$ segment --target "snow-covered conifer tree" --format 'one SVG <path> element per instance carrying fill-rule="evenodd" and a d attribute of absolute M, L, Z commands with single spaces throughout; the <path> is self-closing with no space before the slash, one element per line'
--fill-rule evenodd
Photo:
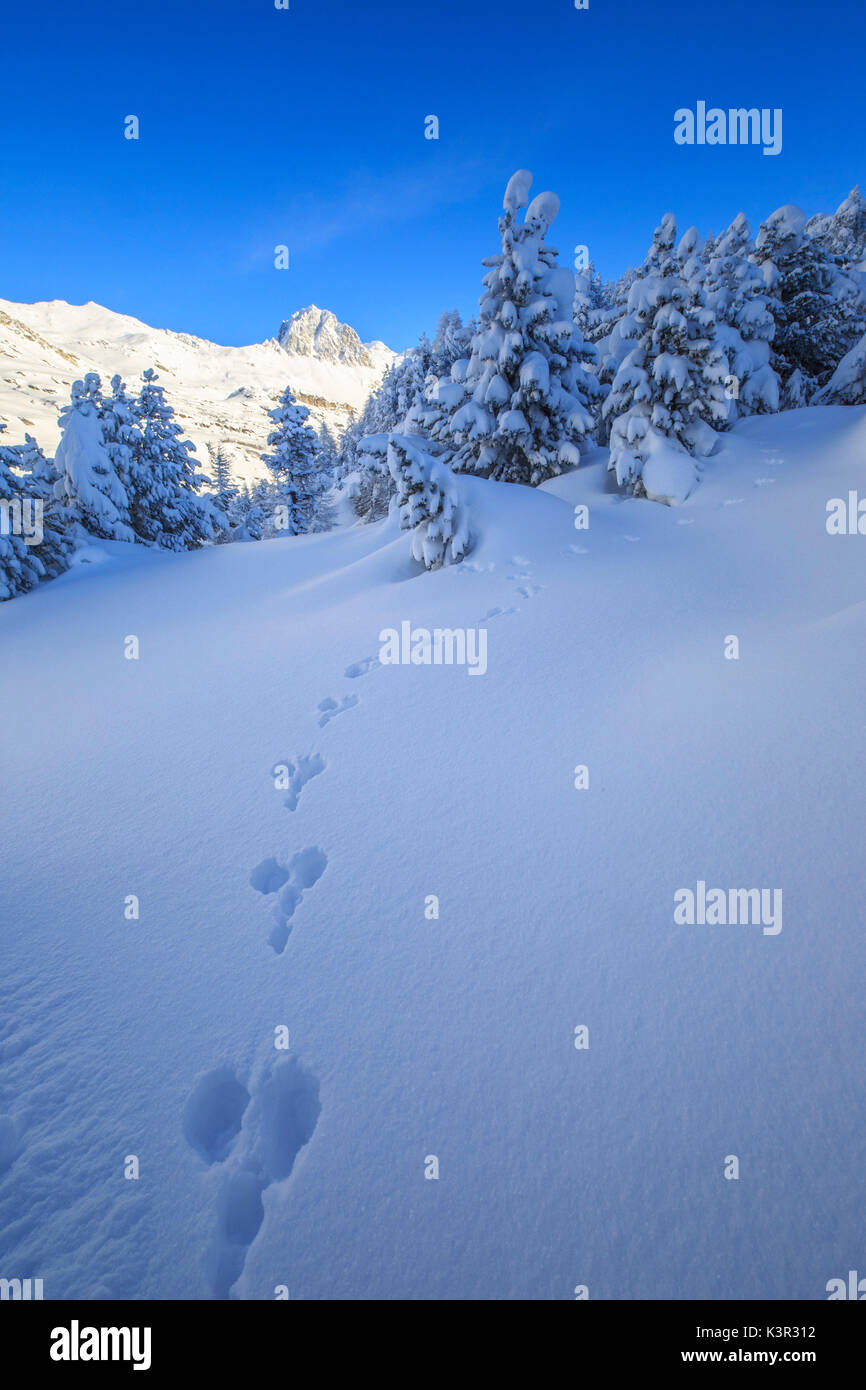
<path fill-rule="evenodd" d="M 38 536 L 39 514 L 35 507 L 36 498 L 18 471 L 21 460 L 21 447 L 3 445 L 2 437 L 7 425 L 0 421 L 0 602 L 32 589 L 46 574 L 46 568 L 37 553 L 38 545 L 29 542 L 35 542 Z"/>
<path fill-rule="evenodd" d="M 256 480 L 253 486 L 251 496 L 252 504 L 251 511 L 259 513 L 262 538 L 270 539 L 296 533 L 289 531 L 289 503 L 283 483 L 271 477 Z M 254 516 L 253 525 L 255 529 L 257 524 Z"/>
<path fill-rule="evenodd" d="M 321 483 L 317 464 L 318 444 L 316 434 L 308 423 L 309 409 L 297 403 L 291 388 L 286 386 L 278 404 L 269 414 L 276 427 L 267 437 L 272 452 L 262 455 L 276 482 L 280 495 L 280 502 L 286 509 L 287 524 L 284 534 L 295 535 L 311 530 Z"/>
<path fill-rule="evenodd" d="M 458 481 L 443 461 L 424 452 L 409 438 L 393 433 L 388 442 L 388 467 L 396 485 L 401 528 L 412 531 L 411 550 L 413 558 L 427 569 L 433 569 L 462 560 L 470 548 L 470 535 L 467 509 L 461 501 Z"/>
<path fill-rule="evenodd" d="M 338 458 L 338 475 L 341 491 L 348 497 L 357 516 L 364 520 L 371 521 L 387 513 L 390 475 L 384 497 L 383 510 L 376 510 L 372 494 L 372 480 L 368 474 L 368 460 L 363 449 L 363 440 L 375 433 L 376 419 L 375 393 L 368 398 L 360 415 L 354 418 L 342 436 Z"/>
<path fill-rule="evenodd" d="M 437 377 L 449 375 L 453 363 L 466 354 L 471 337 L 471 332 L 468 326 L 464 326 L 460 315 L 456 308 L 442 313 L 438 322 L 431 349 L 430 371 Z"/>
<path fill-rule="evenodd" d="M 677 230 L 674 216 L 666 214 L 654 235 L 643 275 L 634 281 L 629 292 L 628 311 L 620 327 L 621 342 L 627 347 L 603 407 L 603 415 L 611 420 L 610 463 L 619 483 L 641 496 L 645 490 L 642 479 L 646 459 L 665 440 L 669 448 L 683 452 L 710 452 L 713 440 L 712 429 L 724 426 L 729 412 L 724 393 L 725 359 L 715 338 L 712 314 L 704 303 L 699 257 L 700 239 L 692 228 L 676 251 Z"/>
<path fill-rule="evenodd" d="M 586 268 L 575 273 L 575 293 L 573 306 L 574 320 L 587 342 L 594 343 L 608 331 L 615 311 L 615 286 L 610 282 L 604 282 L 593 261 L 590 261 Z M 620 312 L 624 312 L 625 304 L 623 300 Z"/>
<path fill-rule="evenodd" d="M 406 408 L 405 401 L 401 402 L 401 397 L 406 394 L 401 390 L 402 379 L 407 369 L 404 360 L 393 363 L 386 371 L 379 386 L 368 402 L 369 410 L 364 412 L 367 416 L 367 433 L 387 433 L 396 428 L 403 418 Z"/>
<path fill-rule="evenodd" d="M 218 529 L 216 540 L 218 544 L 225 544 L 233 539 L 232 531 L 235 523 L 233 516 L 233 505 L 238 493 L 238 487 L 233 483 L 230 460 L 222 444 L 213 445 L 209 440 L 207 447 L 210 459 L 210 469 L 212 477 L 213 490 L 208 499 L 211 503 L 213 520 Z"/>
<path fill-rule="evenodd" d="M 59 477 L 53 459 L 46 458 L 35 437 L 25 434 L 25 443 L 9 451 L 17 457 L 23 489 L 29 497 L 41 503 L 41 521 L 42 539 L 35 548 L 36 555 L 43 567 L 46 578 L 54 578 L 68 568 L 72 541 L 65 531 L 62 510 L 55 496 L 55 487 Z"/>
<path fill-rule="evenodd" d="M 334 435 L 326 422 L 322 422 L 318 432 L 318 466 L 320 473 L 329 485 L 334 481 L 337 466 L 338 445 Z"/>
<path fill-rule="evenodd" d="M 750 257 L 753 249 L 748 220 L 740 212 L 725 233 L 713 239 L 712 246 L 704 248 L 706 302 L 715 319 L 717 340 L 726 355 L 731 396 L 739 416 L 777 411 L 779 407 L 779 378 L 770 364 L 770 346 L 775 329 L 763 276 Z"/>
<path fill-rule="evenodd" d="M 417 401 L 423 396 L 425 384 L 432 370 L 433 358 L 431 346 L 426 334 L 422 334 L 419 344 L 407 354 L 396 370 L 396 406 L 397 418 L 394 424 L 400 428 Z"/>
<path fill-rule="evenodd" d="M 216 494 L 228 496 L 237 490 L 232 479 L 231 464 L 222 444 L 215 445 L 208 443 L 208 450 L 211 462 L 211 469 L 213 486 Z"/>
<path fill-rule="evenodd" d="M 327 423 L 322 422 L 318 434 L 318 447 L 317 464 L 319 487 L 312 528 L 313 532 L 322 532 L 332 529 L 336 522 L 336 494 L 338 486 L 338 443 Z"/>
<path fill-rule="evenodd" d="M 265 518 L 261 507 L 249 490 L 249 486 L 245 483 L 231 500 L 229 517 L 230 521 L 229 540 L 247 542 L 262 540 L 265 527 Z"/>
<path fill-rule="evenodd" d="M 137 424 L 135 399 L 127 391 L 125 384 L 116 373 L 111 380 L 111 395 L 102 397 L 99 406 L 99 413 L 104 443 L 116 473 L 129 495 L 130 491 L 130 477 L 133 447 L 140 444 L 140 434 Z"/>
<path fill-rule="evenodd" d="M 788 409 L 809 399 L 816 389 L 828 381 L 838 363 L 866 328 L 860 286 L 855 278 L 843 270 L 823 243 L 807 235 L 805 214 L 792 204 L 779 208 L 762 224 L 755 244 L 754 259 L 762 271 L 775 324 L 771 361 L 783 384 L 783 403 Z"/>
<path fill-rule="evenodd" d="M 725 429 L 734 423 L 737 415 L 735 397 L 725 393 L 725 381 L 729 374 L 727 356 L 720 342 L 714 309 L 710 304 L 706 286 L 706 272 L 702 257 L 704 242 L 694 225 L 684 233 L 677 247 L 679 273 L 687 292 L 685 312 L 688 323 L 688 356 L 693 376 L 694 390 L 691 415 L 692 425 L 683 433 L 683 441 L 700 452 L 702 447 L 708 452 L 712 451 L 714 442 L 702 425 L 715 429 Z M 678 386 L 680 410 L 685 404 L 685 392 Z M 658 361 L 654 370 L 657 379 L 663 379 Z M 667 404 L 675 404 L 673 396 Z"/>
<path fill-rule="evenodd" d="M 818 242 L 829 252 L 840 267 L 848 273 L 866 272 L 866 202 L 860 194 L 859 186 L 855 186 L 832 215 L 817 214 L 808 220 L 806 230 L 811 239 Z"/>
<path fill-rule="evenodd" d="M 135 537 L 130 525 L 130 498 L 106 445 L 102 421 L 103 401 L 99 375 L 89 372 L 83 379 L 72 383 L 70 404 L 61 411 L 60 422 L 62 433 L 54 461 L 58 476 L 54 491 L 60 505 L 64 531 L 77 537 L 92 536 L 112 540 L 133 541 Z"/>
<path fill-rule="evenodd" d="M 136 537 L 145 543 L 176 551 L 195 548 L 212 539 L 218 528 L 207 500 L 197 495 L 209 479 L 196 472 L 192 457 L 195 446 L 186 439 L 153 369 L 143 372 L 142 388 L 134 404 L 136 435 L 131 447 L 128 467 L 131 525 Z"/>
<path fill-rule="evenodd" d="M 581 444 L 593 424 L 587 405 L 589 384 L 585 360 L 590 354 L 572 317 L 575 284 L 572 271 L 557 266 L 557 252 L 545 244 L 545 236 L 559 209 L 559 199 L 552 193 L 541 193 L 529 205 L 530 173 L 520 170 L 509 182 L 499 223 L 502 251 L 488 260 L 477 328 L 471 340 L 469 356 L 453 364 L 449 380 L 440 382 L 439 397 L 448 413 L 445 428 L 452 452 L 451 466 L 499 480 L 537 484 L 579 462 Z M 518 211 L 527 208 L 523 223 L 517 220 Z"/>
<path fill-rule="evenodd" d="M 818 405 L 830 404 L 859 405 L 866 404 L 866 333 L 859 341 L 841 360 L 829 381 L 813 398 L 812 403 Z"/>
<path fill-rule="evenodd" d="M 337 453 L 335 476 L 338 482 L 342 483 L 347 476 L 355 471 L 359 438 L 360 418 L 357 412 L 353 410 L 350 414 L 349 421 L 340 438 Z"/>

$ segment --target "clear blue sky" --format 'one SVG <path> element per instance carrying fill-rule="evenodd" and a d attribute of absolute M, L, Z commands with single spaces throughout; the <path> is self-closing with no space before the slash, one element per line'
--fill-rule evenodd
<path fill-rule="evenodd" d="M 550 239 L 564 255 L 584 242 L 605 275 L 642 259 L 661 214 L 673 210 L 681 227 L 719 230 L 742 208 L 754 225 L 781 202 L 830 211 L 866 173 L 862 80 L 866 27 L 864 1 L 747 0 L 686 4 L 663 0 L 592 0 L 586 12 L 569 0 L 297 0 L 282 12 L 269 0 L 156 0 L 143 4 L 20 2 L 4 12 L 0 126 L 0 296 L 14 300 L 94 300 L 153 324 L 236 344 L 271 337 L 288 313 L 311 302 L 333 310 L 362 334 L 405 348 L 449 306 L 471 315 L 480 292 L 481 258 L 498 250 L 496 221 L 506 180 L 518 166 L 535 173 L 534 192 L 551 187 L 563 203 Z M 710 105 L 783 108 L 783 151 L 775 158 L 754 147 L 678 147 L 673 140 L 673 111 L 703 99 Z M 122 138 L 127 114 L 141 118 L 140 141 Z M 289 245 L 291 269 L 274 269 L 273 247 Z M 424 117 L 439 116 L 440 140 L 424 140 Z"/>

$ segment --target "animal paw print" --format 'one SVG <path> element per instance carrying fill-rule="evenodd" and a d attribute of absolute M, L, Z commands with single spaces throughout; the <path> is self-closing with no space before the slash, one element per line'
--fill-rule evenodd
<path fill-rule="evenodd" d="M 296 853 L 286 868 L 272 858 L 264 859 L 253 871 L 250 877 L 250 886 L 264 895 L 278 895 L 273 911 L 274 925 L 268 939 L 275 953 L 280 954 L 284 951 L 292 928 L 292 919 L 304 896 L 318 881 L 324 872 L 328 862 L 326 853 L 318 847 L 311 847 Z"/>

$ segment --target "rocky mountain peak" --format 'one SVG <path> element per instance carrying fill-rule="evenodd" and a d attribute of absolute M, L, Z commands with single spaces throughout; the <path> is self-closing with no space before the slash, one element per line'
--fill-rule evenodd
<path fill-rule="evenodd" d="M 312 305 L 297 311 L 281 325 L 277 340 L 287 352 L 300 356 L 317 358 L 328 362 L 371 367 L 375 365 L 372 356 L 353 328 L 340 322 L 334 313 Z"/>

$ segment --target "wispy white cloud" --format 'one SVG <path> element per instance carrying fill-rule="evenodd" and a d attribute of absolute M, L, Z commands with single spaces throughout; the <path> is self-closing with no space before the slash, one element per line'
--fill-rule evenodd
<path fill-rule="evenodd" d="M 433 171 L 422 169 L 385 174 L 359 171 L 330 197 L 322 198 L 301 192 L 272 218 L 273 235 L 278 242 L 289 246 L 290 254 L 305 254 L 350 239 L 359 232 L 403 224 L 428 216 L 477 196 L 482 160 L 476 159 Z M 273 259 L 273 244 L 261 242 L 249 251 L 246 269 L 254 269 Z"/>

